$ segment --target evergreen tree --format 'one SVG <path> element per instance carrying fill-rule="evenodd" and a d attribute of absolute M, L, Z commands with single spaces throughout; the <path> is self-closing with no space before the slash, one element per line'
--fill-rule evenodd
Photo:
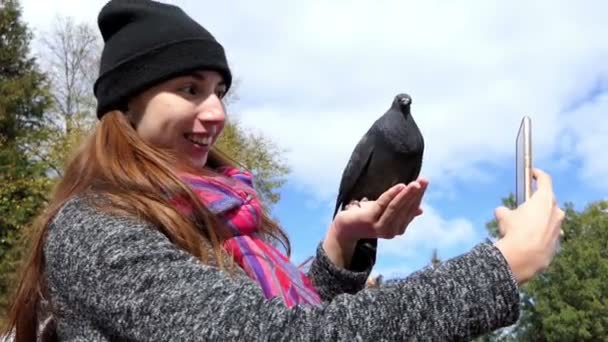
<path fill-rule="evenodd" d="M 552 263 L 548 269 L 520 288 L 521 317 L 514 326 L 502 329 L 477 340 L 479 341 L 596 341 L 605 340 L 608 336 L 608 201 L 596 201 L 589 204 L 581 211 L 576 211 L 571 203 L 566 203 L 564 207 L 566 217 L 562 226 L 564 233 L 559 250 Z M 486 225 L 491 236 L 498 237 L 496 219 Z M 514 208 L 516 203 L 511 195 L 503 200 L 503 205 Z"/>
<path fill-rule="evenodd" d="M 50 182 L 45 173 L 45 169 L 38 160 L 29 158 L 28 150 L 44 125 L 44 115 L 49 103 L 45 77 L 37 68 L 36 60 L 30 56 L 29 46 L 32 36 L 26 25 L 21 21 L 21 7 L 17 0 L 3 0 L 0 15 L 0 315 L 4 316 L 8 298 L 15 284 L 17 263 L 24 249 L 24 229 L 45 203 L 50 189 Z"/>

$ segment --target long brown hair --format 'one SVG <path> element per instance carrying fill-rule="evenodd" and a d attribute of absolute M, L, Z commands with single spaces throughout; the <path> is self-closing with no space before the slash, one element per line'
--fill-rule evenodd
<path fill-rule="evenodd" d="M 76 151 L 66 167 L 63 177 L 57 184 L 48 207 L 34 223 L 33 245 L 8 315 L 8 326 L 3 330 L 6 335 L 15 333 L 15 342 L 36 341 L 42 303 L 49 299 L 45 281 L 45 261 L 43 251 L 47 227 L 60 208 L 71 198 L 90 192 L 101 195 L 102 201 L 94 202 L 99 209 L 123 215 L 130 215 L 143 218 L 163 233 L 177 246 L 193 255 L 204 263 L 214 263 L 223 269 L 227 268 L 225 253 L 221 250 L 221 243 L 227 236 L 223 226 L 204 206 L 176 174 L 176 165 L 191 172 L 186 165 L 180 164 L 178 158 L 169 152 L 152 147 L 140 139 L 123 112 L 113 111 L 103 116 L 95 130 Z M 269 242 L 282 244 L 289 256 L 290 246 L 286 235 L 268 214 L 264 213 L 261 233 Z M 183 196 L 192 202 L 195 214 L 193 219 L 181 215 L 169 202 L 168 195 L 162 191 L 166 191 L 173 196 Z M 207 164 L 210 169 L 221 166 L 239 166 L 235 162 L 216 149 L 211 149 Z M 53 324 L 50 332 L 44 332 L 56 340 Z"/>

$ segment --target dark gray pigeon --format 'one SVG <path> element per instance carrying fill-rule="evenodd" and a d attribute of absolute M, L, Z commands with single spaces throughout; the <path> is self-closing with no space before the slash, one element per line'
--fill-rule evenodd
<path fill-rule="evenodd" d="M 401 183 L 407 184 L 417 179 L 421 170 L 424 147 L 424 139 L 411 114 L 410 108 L 412 100 L 408 94 L 398 94 L 387 112 L 375 121 L 356 146 L 344 171 L 342 176 L 334 214 L 334 218 L 339 210 L 354 200 L 359 201 L 364 198 L 375 200 L 384 192 L 394 185 Z M 350 266 L 357 269 L 357 265 L 366 265 L 365 259 L 370 259 L 375 262 L 377 239 L 359 240 Z"/>

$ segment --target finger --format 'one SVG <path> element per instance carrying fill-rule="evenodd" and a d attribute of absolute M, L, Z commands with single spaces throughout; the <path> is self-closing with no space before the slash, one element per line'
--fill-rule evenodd
<path fill-rule="evenodd" d="M 502 206 L 495 209 L 495 215 L 496 219 L 499 223 L 498 225 L 498 229 L 500 236 L 505 236 L 507 232 L 506 232 L 504 228 L 500 223 L 500 221 L 501 221 L 507 217 L 511 212 L 511 210 L 506 207 Z"/>
<path fill-rule="evenodd" d="M 501 220 L 505 218 L 511 211 L 510 209 L 504 206 L 501 206 L 495 209 L 495 217 L 497 220 Z"/>
<path fill-rule="evenodd" d="M 386 191 L 375 201 L 376 207 L 376 211 L 374 217 L 379 217 L 387 208 L 392 201 L 402 190 L 407 187 L 403 184 L 397 184 Z"/>
<path fill-rule="evenodd" d="M 419 200 L 417 203 L 417 207 L 415 207 L 412 213 L 412 217 L 410 218 L 410 222 L 414 220 L 413 219 L 423 214 L 424 212 L 424 211 L 422 207 L 422 199 L 424 195 L 426 189 L 422 189 Z"/>
<path fill-rule="evenodd" d="M 415 194 L 416 195 L 412 196 L 412 200 L 406 203 L 402 212 L 403 217 L 399 221 L 398 229 L 399 228 L 398 234 L 400 235 L 404 233 L 408 226 L 413 220 L 416 216 L 420 215 L 422 211 L 421 206 L 422 199 L 426 189 L 425 185 L 421 185 L 420 189 L 414 189 Z"/>
<path fill-rule="evenodd" d="M 554 213 L 553 222 L 553 226 L 555 230 L 555 234 L 557 238 L 558 238 L 563 235 L 562 224 L 565 218 L 565 212 L 560 208 L 558 208 Z"/>
<path fill-rule="evenodd" d="M 425 193 L 428 186 L 428 182 L 424 179 L 420 179 L 416 181 L 411 183 L 407 186 L 411 186 L 415 189 L 412 190 L 411 199 L 404 203 L 402 215 L 404 215 L 403 222 L 405 222 L 404 227 L 407 227 L 407 224 L 413 220 L 413 218 L 421 214 L 421 207 L 422 199 Z"/>
<path fill-rule="evenodd" d="M 409 222 L 409 221 L 397 226 L 398 229 L 395 235 L 396 236 L 400 236 L 404 234 L 407 229 Z"/>
<path fill-rule="evenodd" d="M 421 186 L 422 188 L 426 189 L 428 187 L 429 181 L 428 179 L 422 176 L 418 178 L 417 181 Z"/>
<path fill-rule="evenodd" d="M 408 186 L 397 195 L 380 215 L 376 217 L 373 223 L 374 229 L 380 234 L 384 236 L 391 237 L 399 231 L 396 227 L 397 222 L 396 220 L 398 213 L 402 212 L 402 204 L 403 202 L 411 192 L 412 188 Z"/>
<path fill-rule="evenodd" d="M 552 215 L 551 219 L 556 222 L 559 222 L 560 224 L 564 221 L 565 217 L 565 213 L 561 208 L 557 207 L 555 207 L 551 215 Z"/>
<path fill-rule="evenodd" d="M 417 181 L 410 182 L 401 193 L 394 197 L 384 211 L 380 214 L 380 218 L 376 222 L 376 228 L 380 234 L 388 238 L 403 234 L 407 226 L 416 215 L 420 205 L 422 189 L 428 185 L 428 181 L 423 179 L 421 184 Z"/>
<path fill-rule="evenodd" d="M 537 191 L 540 190 L 545 191 L 549 193 L 553 193 L 553 187 L 552 180 L 551 176 L 542 170 L 537 168 L 533 168 L 532 173 L 533 177 L 536 181 L 537 187 Z"/>
<path fill-rule="evenodd" d="M 415 208 L 419 206 L 419 202 L 421 198 L 422 190 L 422 186 L 417 182 L 413 182 L 408 185 L 409 191 L 408 196 L 403 196 L 401 202 L 401 209 L 404 214 L 412 212 Z"/>
<path fill-rule="evenodd" d="M 424 183 L 421 183 L 421 188 L 419 192 L 417 202 L 415 207 L 416 211 L 421 206 L 422 200 L 426 191 L 428 187 L 428 182 Z"/>
<path fill-rule="evenodd" d="M 358 201 L 354 200 L 352 200 L 352 201 L 348 203 L 345 207 L 345 211 L 346 210 L 350 209 L 356 206 L 360 207 L 360 205 Z"/>
<path fill-rule="evenodd" d="M 559 244 L 560 237 L 562 234 L 562 223 L 565 216 L 565 212 L 559 208 L 554 208 L 550 214 L 548 225 L 545 229 L 545 234 L 550 240 L 552 244 Z"/>
<path fill-rule="evenodd" d="M 419 184 L 415 183 L 411 183 L 406 188 L 393 199 L 385 211 L 381 215 L 377 223 L 378 229 L 388 232 L 390 234 L 398 234 L 405 222 L 409 213 L 408 211 L 409 207 L 415 203 L 417 193 L 419 190 Z"/>

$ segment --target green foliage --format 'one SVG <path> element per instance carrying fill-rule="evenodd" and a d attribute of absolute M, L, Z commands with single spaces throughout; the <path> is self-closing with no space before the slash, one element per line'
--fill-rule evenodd
<path fill-rule="evenodd" d="M 516 325 L 498 331 L 478 339 L 478 341 L 594 341 L 605 340 L 608 335 L 608 201 L 597 201 L 589 204 L 581 211 L 576 211 L 572 203 L 566 203 L 563 208 L 567 214 L 562 227 L 565 233 L 561 242 L 559 251 L 548 269 L 520 288 L 521 306 L 521 316 Z M 497 225 L 495 219 L 487 224 L 490 235 L 497 237 Z M 503 200 L 503 204 L 509 207 L 515 207 L 514 198 L 511 196 Z"/>
<path fill-rule="evenodd" d="M 290 170 L 286 163 L 281 159 L 283 151 L 277 147 L 274 143 L 263 135 L 250 132 L 244 129 L 237 120 L 227 123 L 222 134 L 218 140 L 217 145 L 219 149 L 238 162 L 255 175 L 255 185 L 264 203 L 267 208 L 279 200 L 280 196 L 277 190 L 283 185 L 285 181 L 284 177 Z"/>
<path fill-rule="evenodd" d="M 598 341 L 608 337 L 608 213 L 604 212 L 608 207 L 608 201 L 599 201 L 590 204 L 581 212 L 576 212 L 570 204 L 566 206 L 567 219 L 563 225 L 565 235 L 559 252 L 550 268 L 541 276 L 530 283 L 527 290 L 534 300 L 536 319 L 536 330 L 541 332 L 546 341 Z"/>
<path fill-rule="evenodd" d="M 15 282 L 17 265 L 25 246 L 23 235 L 25 228 L 37 214 L 45 203 L 52 183 L 46 175 L 45 168 L 38 159 L 29 158 L 28 150 L 42 130 L 45 119 L 45 111 L 50 103 L 46 79 L 37 68 L 35 59 L 29 56 L 29 44 L 31 35 L 25 24 L 21 23 L 21 9 L 17 1 L 3 1 L 3 8 L 0 12 L 0 316 L 6 311 L 8 295 L 12 292 Z"/>
<path fill-rule="evenodd" d="M 14 289 L 19 262 L 27 245 L 25 238 L 26 227 L 37 214 L 46 202 L 52 182 L 44 175 L 44 169 L 39 165 L 34 165 L 14 150 L 8 149 L 0 149 L 0 164 L 2 168 L 0 175 L 0 317 L 6 309 L 8 296 Z"/>
<path fill-rule="evenodd" d="M 48 105 L 49 101 L 44 75 L 37 71 L 35 59 L 29 56 L 29 43 L 31 39 L 31 34 L 25 25 L 20 21 L 21 9 L 17 1 L 4 1 L 4 7 L 0 13 L 0 142 L 5 145 L 13 143 L 30 129 L 34 129 L 40 126 L 40 122 Z"/>

